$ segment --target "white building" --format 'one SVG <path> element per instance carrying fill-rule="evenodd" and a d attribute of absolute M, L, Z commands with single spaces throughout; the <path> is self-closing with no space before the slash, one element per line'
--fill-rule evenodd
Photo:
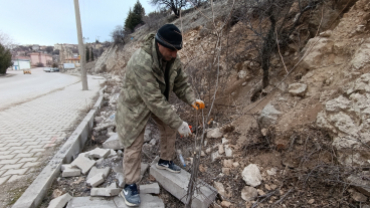
<path fill-rule="evenodd" d="M 20 70 L 29 69 L 31 68 L 30 59 L 31 58 L 27 57 L 18 56 L 13 59 L 12 58 L 13 64 L 13 70 Z"/>

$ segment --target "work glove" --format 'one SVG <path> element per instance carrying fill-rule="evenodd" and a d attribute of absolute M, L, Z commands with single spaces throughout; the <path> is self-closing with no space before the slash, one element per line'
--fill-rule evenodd
<path fill-rule="evenodd" d="M 204 109 L 205 107 L 205 105 L 203 101 L 199 99 L 195 99 L 197 100 L 192 104 L 192 108 L 193 106 L 196 110 L 200 109 Z"/>
<path fill-rule="evenodd" d="M 185 136 L 186 137 L 192 134 L 188 124 L 187 122 L 183 122 L 179 128 L 178 127 L 178 131 L 181 136 Z"/>

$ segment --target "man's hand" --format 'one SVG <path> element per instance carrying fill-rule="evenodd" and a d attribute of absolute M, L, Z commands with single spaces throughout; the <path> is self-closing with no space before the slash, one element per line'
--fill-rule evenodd
<path fill-rule="evenodd" d="M 178 127 L 178 131 L 181 136 L 185 136 L 186 137 L 192 134 L 188 124 L 187 122 L 183 122 L 179 128 Z"/>
<path fill-rule="evenodd" d="M 199 99 L 195 99 L 197 100 L 191 105 L 197 110 L 200 109 L 204 109 L 205 107 L 205 105 L 203 101 Z"/>

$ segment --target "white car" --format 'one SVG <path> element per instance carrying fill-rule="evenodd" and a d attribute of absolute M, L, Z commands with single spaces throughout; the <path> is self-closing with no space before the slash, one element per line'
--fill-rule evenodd
<path fill-rule="evenodd" d="M 44 70 L 46 72 L 59 72 L 59 68 L 53 68 L 45 67 Z"/>

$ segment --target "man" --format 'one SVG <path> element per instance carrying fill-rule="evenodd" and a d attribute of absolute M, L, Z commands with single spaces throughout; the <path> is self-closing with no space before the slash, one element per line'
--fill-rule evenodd
<path fill-rule="evenodd" d="M 156 122 L 160 132 L 160 159 L 156 168 L 167 170 L 174 173 L 179 173 L 181 169 L 172 162 L 175 156 L 175 147 L 176 131 L 183 136 L 189 136 L 191 131 L 187 123 L 180 118 L 172 108 L 168 101 L 170 92 L 173 91 L 177 97 L 197 109 L 204 109 L 204 102 L 195 98 L 194 92 L 188 82 L 188 78 L 183 69 L 180 60 L 177 56 L 177 51 L 182 48 L 182 36 L 180 31 L 174 24 L 166 24 L 160 28 L 156 34 L 150 34 L 146 39 L 142 47 L 133 54 L 127 65 L 127 70 L 123 82 L 123 87 L 118 101 L 116 121 L 117 125 L 117 130 L 121 143 L 125 146 L 123 164 L 126 184 L 121 194 L 128 206 L 137 206 L 141 203 L 136 184 L 140 179 L 140 173 L 141 155 L 144 138 L 145 127 L 150 116 Z"/>

